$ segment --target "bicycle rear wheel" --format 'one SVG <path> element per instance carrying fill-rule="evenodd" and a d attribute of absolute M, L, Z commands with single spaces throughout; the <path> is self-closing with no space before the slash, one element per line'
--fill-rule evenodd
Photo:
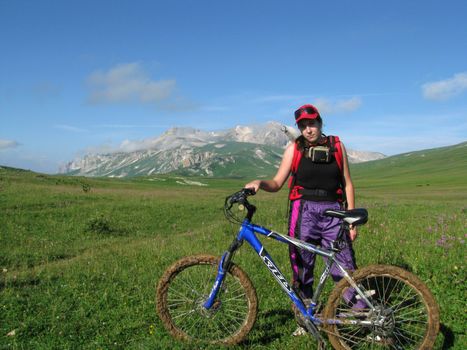
<path fill-rule="evenodd" d="M 212 307 L 208 310 L 203 307 L 214 284 L 219 264 L 221 258 L 205 255 L 186 257 L 178 261 L 168 268 L 161 278 L 157 287 L 156 299 L 157 311 L 166 329 L 176 338 L 191 341 L 198 341 L 210 343 L 235 344 L 241 342 L 247 335 L 253 326 L 257 315 L 257 299 L 256 292 L 247 275 L 237 266 L 233 264 L 225 276 L 222 286 Z"/>
<path fill-rule="evenodd" d="M 344 278 L 337 284 L 330 296 L 324 312 L 325 319 L 337 320 L 336 324 L 327 325 L 323 328 L 328 334 L 329 339 L 335 349 L 378 349 L 382 348 L 397 349 L 432 349 L 439 329 L 439 312 L 438 307 L 431 293 L 424 283 L 411 273 L 395 266 L 375 265 L 355 271 L 352 276 L 356 283 L 377 310 L 371 310 Z M 367 322 L 366 325 L 351 323 L 356 322 Z"/>

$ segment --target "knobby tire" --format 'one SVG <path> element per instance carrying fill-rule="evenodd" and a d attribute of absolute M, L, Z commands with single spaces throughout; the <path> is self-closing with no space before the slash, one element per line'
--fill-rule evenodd
<path fill-rule="evenodd" d="M 168 268 L 161 278 L 157 286 L 156 299 L 157 311 L 162 322 L 170 334 L 177 339 L 194 342 L 231 345 L 236 344 L 245 339 L 255 322 L 257 314 L 257 298 L 255 289 L 247 275 L 239 267 L 232 263 L 213 306 L 210 310 L 204 309 L 202 305 L 207 298 L 215 281 L 220 258 L 207 255 L 198 255 L 183 258 Z"/>
<path fill-rule="evenodd" d="M 433 295 L 422 281 L 410 272 L 394 266 L 378 265 L 371 265 L 356 271 L 351 275 L 357 285 L 363 290 L 370 300 L 380 311 L 386 315 L 385 322 L 382 326 L 368 326 L 345 324 L 339 324 L 325 325 L 324 328 L 332 345 L 336 350 L 347 349 L 432 349 L 439 329 L 439 310 Z M 330 296 L 324 312 L 324 319 L 345 320 L 374 320 L 377 315 L 361 304 L 366 305 L 346 280 L 342 279 L 335 287 Z"/>

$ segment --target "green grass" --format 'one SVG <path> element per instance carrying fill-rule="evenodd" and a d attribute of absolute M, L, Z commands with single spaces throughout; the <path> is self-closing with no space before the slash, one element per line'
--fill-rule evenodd
<path fill-rule="evenodd" d="M 423 195 L 432 192 L 436 192 L 435 197 L 443 191 L 455 191 L 460 187 L 465 186 L 467 173 L 467 141 L 458 145 L 428 150 L 413 152 L 390 157 L 381 160 L 365 163 L 355 164 L 351 167 L 353 178 L 360 186 L 359 188 L 375 189 L 379 193 L 385 193 L 399 189 L 403 189 L 405 194 L 408 192 L 417 192 Z"/>
<path fill-rule="evenodd" d="M 241 188 L 246 180 L 206 179 L 188 179 L 208 185 L 204 187 L 186 184 L 183 179 L 172 177 L 137 178 L 132 180 L 100 179 L 44 175 L 12 169 L 0 169 L 0 349 L 191 349 L 191 345 L 174 341 L 165 331 L 155 312 L 155 285 L 165 269 L 178 258 L 191 254 L 205 253 L 219 255 L 228 247 L 236 230 L 223 218 L 222 207 L 225 196 Z M 466 322 L 465 251 L 467 204 L 467 185 L 465 177 L 454 177 L 455 172 L 443 171 L 457 180 L 445 181 L 437 175 L 433 164 L 420 174 L 404 173 L 401 169 L 411 170 L 409 164 L 394 172 L 375 169 L 369 162 L 367 170 L 353 168 L 358 206 L 369 208 L 370 222 L 360 229 L 355 247 L 358 264 L 387 263 L 402 266 L 417 274 L 432 290 L 441 307 L 442 332 L 438 338 L 437 348 L 466 349 L 467 343 L 464 332 Z M 290 337 L 295 326 L 289 302 L 256 255 L 245 244 L 234 259 L 249 275 L 257 289 L 259 301 L 259 317 L 246 342 L 234 348 L 261 349 L 315 349 L 315 344 L 310 337 Z M 283 233 L 287 231 L 286 212 L 286 190 L 277 194 L 261 193 L 251 199 L 259 208 L 254 221 Z M 290 277 L 287 247 L 266 239 L 261 239 L 286 276 Z"/>

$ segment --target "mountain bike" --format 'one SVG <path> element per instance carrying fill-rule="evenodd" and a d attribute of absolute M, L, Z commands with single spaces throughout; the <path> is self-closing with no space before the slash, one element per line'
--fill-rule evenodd
<path fill-rule="evenodd" d="M 424 283 L 412 273 L 395 266 L 373 265 L 351 272 L 346 271 L 334 257 L 342 247 L 344 235 L 350 227 L 366 224 L 368 217 L 367 209 L 339 210 L 326 210 L 324 215 L 341 219 L 339 235 L 328 250 L 252 223 L 256 207 L 248 201 L 248 196 L 255 195 L 252 189 L 243 189 L 226 198 L 224 206 L 224 212 L 229 221 L 241 224 L 238 233 L 227 250 L 221 257 L 199 255 L 182 258 L 167 269 L 158 283 L 156 295 L 157 311 L 165 327 L 172 336 L 182 340 L 218 344 L 236 344 L 245 339 L 255 323 L 258 303 L 255 288 L 246 273 L 233 262 L 234 254 L 245 241 L 254 249 L 279 285 L 291 300 L 304 328 L 318 341 L 318 348 L 324 348 L 327 343 L 322 334 L 326 334 L 334 349 L 432 349 L 439 329 L 439 311 L 436 301 Z M 325 266 L 311 300 L 307 303 L 288 282 L 258 238 L 257 234 L 309 251 L 325 258 Z M 319 300 L 333 264 L 338 267 L 343 277 L 334 287 L 323 310 L 319 308 Z M 247 214 L 238 218 L 237 206 Z"/>

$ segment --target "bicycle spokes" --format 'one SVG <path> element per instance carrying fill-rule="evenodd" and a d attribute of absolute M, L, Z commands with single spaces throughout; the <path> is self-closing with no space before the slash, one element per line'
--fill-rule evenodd
<path fill-rule="evenodd" d="M 208 309 L 204 306 L 216 278 L 219 259 L 212 257 L 203 256 L 187 259 L 181 262 L 181 267 L 176 266 L 173 271 L 169 271 L 158 288 L 158 293 L 161 300 L 159 307 L 161 316 L 175 336 L 180 338 L 210 342 L 233 343 L 237 338 L 244 336 L 245 329 L 251 329 L 256 315 L 256 295 L 247 277 L 238 269 L 226 273 L 222 285 L 212 306 Z"/>
<path fill-rule="evenodd" d="M 367 273 L 356 277 L 357 285 L 372 304 L 374 308 L 368 308 L 353 288 L 347 285 L 341 285 L 339 290 L 334 295 L 334 299 L 328 307 L 327 312 L 327 317 L 332 318 L 334 323 L 326 329 L 335 335 L 334 341 L 345 349 L 377 349 L 381 348 L 400 349 L 419 349 L 425 340 L 431 325 L 430 308 L 425 301 L 427 297 L 424 290 L 420 290 L 411 280 L 413 276 L 404 270 L 399 277 L 396 273 L 400 273 L 401 269 L 388 267 L 394 270 L 394 274 L 389 272 L 385 274 L 374 273 L 368 268 Z"/>

